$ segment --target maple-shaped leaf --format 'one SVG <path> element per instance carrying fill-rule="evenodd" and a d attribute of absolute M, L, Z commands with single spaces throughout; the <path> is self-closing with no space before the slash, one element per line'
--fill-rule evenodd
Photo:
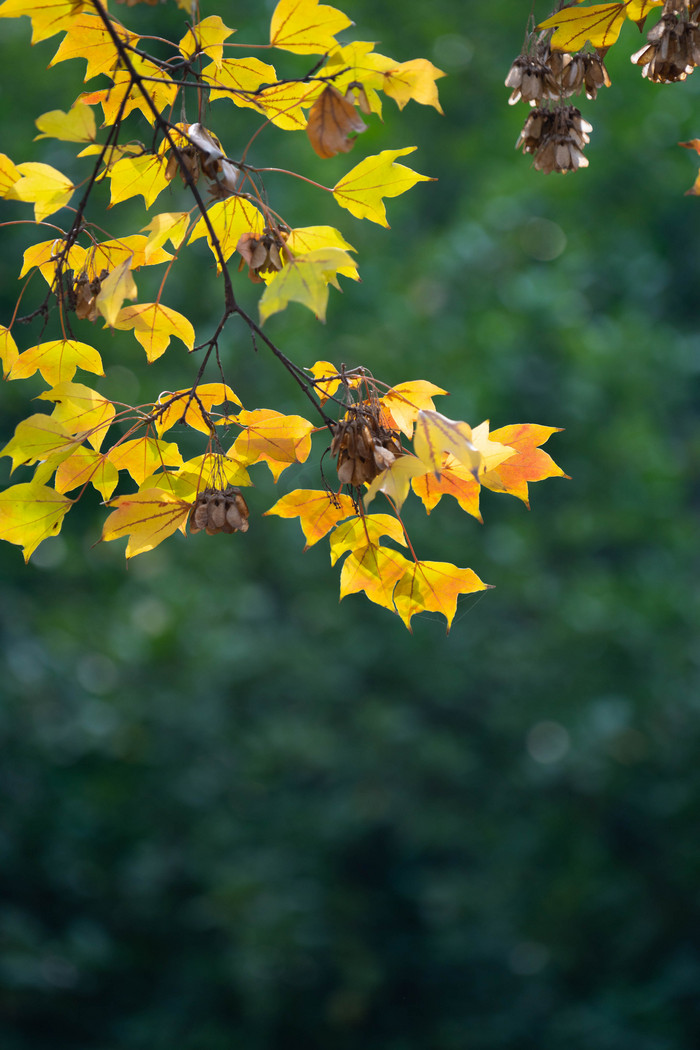
<path fill-rule="evenodd" d="M 2 363 L 3 377 L 7 378 L 12 368 L 20 355 L 15 341 L 9 329 L 4 326 L 0 325 L 0 360 Z"/>
<path fill-rule="evenodd" d="M 161 410 L 159 405 L 154 406 L 154 412 L 157 416 L 155 423 L 159 437 L 177 423 L 183 423 L 207 435 L 211 435 L 211 423 L 207 417 L 211 415 L 214 406 L 230 402 L 241 406 L 240 399 L 229 386 L 221 383 L 198 384 L 195 391 L 188 389 L 161 394 L 161 402 L 168 406 Z"/>
<path fill-rule="evenodd" d="M 313 80 L 309 83 L 297 81 L 273 83 L 259 91 L 256 97 L 256 107 L 274 125 L 284 130 L 301 130 L 306 127 L 307 117 L 302 108 L 312 105 L 324 89 L 323 82 Z"/>
<path fill-rule="evenodd" d="M 321 404 L 324 404 L 336 391 L 340 385 L 341 381 L 337 367 L 329 361 L 317 361 L 308 370 L 312 375 L 316 381 L 314 388 Z"/>
<path fill-rule="evenodd" d="M 195 337 L 194 328 L 188 319 L 176 311 L 159 303 L 132 305 L 121 309 L 113 325 L 118 330 L 133 330 L 136 338 L 145 350 L 149 364 L 159 358 L 169 346 L 171 338 L 175 336 L 183 342 L 189 351 L 193 349 Z"/>
<path fill-rule="evenodd" d="M 414 152 L 417 147 L 408 147 L 403 149 L 383 151 L 379 154 L 368 157 L 344 176 L 333 189 L 333 195 L 340 206 L 345 208 L 358 218 L 366 218 L 388 228 L 383 197 L 396 197 L 405 192 L 419 181 L 433 181 L 430 177 L 422 175 L 403 165 L 395 163 L 396 158 Z"/>
<path fill-rule="evenodd" d="M 413 491 L 422 501 L 428 514 L 438 503 L 444 494 L 453 496 L 464 511 L 482 522 L 479 506 L 480 485 L 470 470 L 449 453 L 444 453 L 439 477 L 432 472 L 428 472 L 411 480 Z"/>
<path fill-rule="evenodd" d="M 481 455 L 481 462 L 479 466 L 479 475 L 496 468 L 505 461 L 511 459 L 515 454 L 515 450 L 509 445 L 493 440 L 493 433 L 489 436 L 489 420 L 472 429 L 472 442 Z"/>
<path fill-rule="evenodd" d="M 66 513 L 71 507 L 72 501 L 55 490 L 35 482 L 19 484 L 0 492 L 0 539 L 22 546 L 25 562 L 29 560 L 32 553 L 43 540 L 60 532 L 63 519 Z"/>
<path fill-rule="evenodd" d="M 465 422 L 452 420 L 434 411 L 422 410 L 417 415 L 414 439 L 414 452 L 439 478 L 443 460 L 443 452 L 450 452 L 477 477 L 482 463 L 482 456 L 474 443 L 471 427 Z"/>
<path fill-rule="evenodd" d="M 347 45 L 335 48 L 328 57 L 324 71 L 333 78 L 333 82 L 340 92 L 347 94 L 352 92 L 363 113 L 373 113 L 382 118 L 382 101 L 378 91 L 384 87 L 384 79 L 381 70 L 391 67 L 395 67 L 399 64 L 374 52 L 375 42 L 355 41 Z"/>
<path fill-rule="evenodd" d="M 155 123 L 155 116 L 151 107 L 144 97 L 139 87 L 134 84 L 131 74 L 128 70 L 119 68 L 109 74 L 114 84 L 108 88 L 83 95 L 83 101 L 90 105 L 101 104 L 103 111 L 103 126 L 111 126 L 119 118 L 123 119 L 134 110 L 139 110 L 151 125 Z M 130 61 L 142 79 L 140 83 L 158 112 L 173 105 L 178 89 L 177 85 L 172 83 L 169 75 L 153 62 L 136 54 L 132 50 Z"/>
<path fill-rule="evenodd" d="M 253 411 L 241 411 L 236 418 L 237 422 L 245 428 L 228 451 L 231 456 L 247 466 L 260 462 L 266 462 L 276 482 L 284 470 L 293 463 L 306 461 L 311 449 L 311 435 L 315 426 L 303 417 L 283 414 L 270 409 L 260 409 Z"/>
<path fill-rule="evenodd" d="M 193 498 L 207 488 L 223 490 L 229 485 L 250 486 L 252 482 L 245 466 L 231 456 L 208 452 L 184 462 L 175 475 L 179 484 L 186 484 L 188 488 L 178 487 L 178 492 L 186 492 Z"/>
<path fill-rule="evenodd" d="M 149 476 L 161 467 L 170 466 L 180 467 L 184 464 L 178 446 L 172 442 L 164 442 L 148 436 L 144 436 L 123 441 L 112 447 L 105 457 L 117 471 L 127 470 L 138 486 Z"/>
<path fill-rule="evenodd" d="M 85 253 L 85 267 L 90 275 L 99 276 L 104 269 L 111 271 L 126 263 L 132 271 L 144 265 L 153 265 L 171 260 L 172 256 L 161 248 L 152 247 L 147 254 L 148 238 L 142 234 L 133 234 L 117 239 L 112 239 L 95 245 Z"/>
<path fill-rule="evenodd" d="M 306 540 L 305 550 L 315 544 L 341 521 L 356 513 L 353 501 L 346 495 L 332 495 L 322 490 L 296 489 L 281 498 L 264 514 L 279 516 L 283 518 L 299 518 L 301 527 Z"/>
<path fill-rule="evenodd" d="M 626 5 L 626 15 L 628 19 L 638 23 L 644 20 L 652 8 L 663 6 L 664 0 L 627 0 Z"/>
<path fill-rule="evenodd" d="M 118 482 L 118 473 L 114 466 L 101 454 L 83 446 L 78 446 L 69 457 L 61 462 L 56 471 L 55 486 L 58 493 L 66 493 L 90 483 L 102 496 L 105 501 L 110 498 Z"/>
<path fill-rule="evenodd" d="M 411 99 L 421 104 L 433 106 L 439 113 L 443 112 L 439 102 L 438 92 L 435 81 L 446 74 L 426 59 L 419 58 L 402 63 L 393 63 L 391 59 L 386 59 L 387 66 L 383 71 L 382 90 L 397 103 L 401 111 Z M 373 58 L 382 58 L 385 56 L 373 56 Z M 376 68 L 380 68 L 380 64 L 376 62 Z"/>
<path fill-rule="evenodd" d="M 82 142 L 94 142 L 96 137 L 96 123 L 92 110 L 78 99 L 68 112 L 57 110 L 50 111 L 37 118 L 35 122 L 38 129 L 41 133 L 35 137 L 35 141 L 41 139 L 49 137 L 63 141 Z"/>
<path fill-rule="evenodd" d="M 21 173 L 17 167 L 7 155 L 0 153 L 0 196 L 6 197 L 8 191 L 21 177 Z"/>
<path fill-rule="evenodd" d="M 217 69 L 221 67 L 223 55 L 223 42 L 236 31 L 225 25 L 219 15 L 211 15 L 192 26 L 181 40 L 178 46 L 181 54 L 187 59 L 191 59 L 200 54 L 206 54 L 213 62 Z"/>
<path fill-rule="evenodd" d="M 340 600 L 350 594 L 362 591 L 373 602 L 394 611 L 393 594 L 398 581 L 403 577 L 412 564 L 401 553 L 389 548 L 371 543 L 350 552 L 342 565 L 340 584 Z"/>
<path fill-rule="evenodd" d="M 172 212 L 157 214 L 148 225 L 144 227 L 144 231 L 150 231 L 144 249 L 144 255 L 146 263 L 168 240 L 177 250 L 183 242 L 188 230 L 190 217 L 188 212 Z"/>
<path fill-rule="evenodd" d="M 125 557 L 129 558 L 153 549 L 184 524 L 192 506 L 163 489 L 147 488 L 132 495 L 116 497 L 108 505 L 117 508 L 109 515 L 104 524 L 101 539 L 106 542 L 129 536 Z"/>
<path fill-rule="evenodd" d="M 53 285 L 56 275 L 56 259 L 65 247 L 65 242 L 57 237 L 47 241 L 40 242 L 27 248 L 24 253 L 22 270 L 19 275 L 20 279 L 33 269 L 37 268 L 48 285 Z M 64 260 L 64 266 L 79 274 L 84 267 L 84 261 L 87 253 L 85 249 L 78 245 L 72 245 Z"/>
<path fill-rule="evenodd" d="M 329 283 L 339 289 L 336 276 L 340 271 L 349 269 L 357 273 L 352 259 L 346 252 L 338 248 L 319 248 L 305 255 L 289 259 L 283 269 L 274 275 L 267 286 L 259 304 L 261 323 L 275 313 L 285 309 L 291 300 L 309 308 L 321 322 L 325 322 Z"/>
<path fill-rule="evenodd" d="M 26 16 L 30 18 L 32 26 L 32 34 L 31 43 L 35 44 L 40 41 L 49 38 L 59 31 L 70 28 L 71 24 L 85 5 L 83 0 L 5 0 L 0 9 L 0 18 L 4 18 Z"/>
<path fill-rule="evenodd" d="M 380 403 L 382 411 L 382 422 L 391 429 L 398 429 L 410 439 L 413 435 L 415 421 L 420 410 L 434 410 L 433 396 L 445 395 L 447 391 L 425 380 L 417 380 L 396 385 L 380 398 Z"/>
<path fill-rule="evenodd" d="M 102 283 L 100 291 L 95 300 L 96 307 L 109 326 L 115 327 L 125 298 L 132 300 L 137 297 L 138 291 L 131 272 L 132 258 L 129 257 L 109 274 Z"/>
<path fill-rule="evenodd" d="M 143 195 L 146 207 L 149 209 L 161 192 L 169 187 L 169 182 L 166 176 L 166 165 L 163 157 L 156 154 L 145 154 L 138 157 L 124 157 L 112 165 L 109 172 L 111 183 L 111 194 L 110 207 L 120 202 L 138 195 Z"/>
<path fill-rule="evenodd" d="M 57 456 L 70 454 L 79 442 L 60 422 L 45 414 L 39 413 L 29 417 L 18 424 L 11 439 L 0 452 L 0 456 L 8 456 L 12 458 L 12 472 L 20 465 L 30 465 Z"/>
<path fill-rule="evenodd" d="M 354 147 L 356 136 L 366 130 L 366 126 L 357 112 L 353 103 L 347 100 L 332 84 L 328 84 L 310 110 L 307 122 L 306 131 L 314 151 L 322 158 L 329 158 L 341 152 L 348 152 Z"/>
<path fill-rule="evenodd" d="M 70 434 L 86 438 L 94 448 L 99 451 L 107 431 L 115 416 L 115 405 L 107 398 L 83 384 L 62 381 L 51 389 L 38 395 L 38 399 L 51 401 L 56 405 L 50 419 L 54 420 Z"/>
<path fill-rule="evenodd" d="M 331 50 L 336 44 L 335 35 L 343 29 L 353 24 L 343 12 L 327 5 L 319 4 L 318 0 L 280 0 L 272 15 L 270 30 L 270 45 L 299 54 L 323 54 Z"/>
<path fill-rule="evenodd" d="M 66 205 L 71 198 L 75 188 L 72 182 L 58 170 L 47 164 L 35 162 L 26 162 L 15 166 L 20 173 L 20 177 L 4 194 L 5 198 L 33 203 L 36 223 L 42 221 Z"/>
<path fill-rule="evenodd" d="M 490 585 L 484 584 L 471 569 L 463 569 L 449 563 L 429 561 L 420 561 L 410 566 L 394 588 L 392 597 L 395 610 L 409 629 L 412 616 L 423 611 L 437 612 L 445 616 L 449 632 L 456 611 L 458 595 L 487 589 Z"/>
<path fill-rule="evenodd" d="M 608 48 L 616 42 L 625 19 L 627 4 L 624 2 L 599 4 L 588 7 L 577 6 L 556 12 L 537 26 L 539 30 L 551 28 L 555 29 L 550 41 L 550 46 L 555 49 L 565 51 L 579 51 L 588 41 L 595 48 Z"/>
<path fill-rule="evenodd" d="M 88 344 L 70 339 L 48 341 L 30 348 L 18 356 L 10 370 L 8 379 L 21 379 L 29 377 L 39 371 L 45 381 L 53 387 L 59 382 L 71 380 L 78 368 L 99 375 L 104 375 L 102 361 L 98 351 Z"/>
<path fill-rule="evenodd" d="M 49 65 L 50 67 L 67 60 L 77 58 L 86 60 L 87 68 L 84 80 L 89 80 L 102 73 L 110 75 L 117 60 L 116 50 L 111 36 L 100 17 L 87 11 L 81 11 L 69 24 L 59 47 Z M 124 44 L 134 46 L 138 43 L 139 37 L 116 22 L 112 22 L 113 30 Z"/>
<path fill-rule="evenodd" d="M 265 224 L 262 214 L 253 204 L 241 197 L 230 197 L 223 201 L 214 203 L 208 210 L 207 214 L 221 249 L 224 262 L 233 254 L 242 234 L 249 232 L 259 235 L 263 231 Z M 191 232 L 188 244 L 206 236 L 210 248 L 219 265 L 218 255 L 214 248 L 208 228 L 203 218 L 200 218 Z"/>
<path fill-rule="evenodd" d="M 491 433 L 491 437 L 515 450 L 515 454 L 507 459 L 494 469 L 486 472 L 480 478 L 482 485 L 494 491 L 508 493 L 520 499 L 528 506 L 528 483 L 558 476 L 568 478 L 564 471 L 539 446 L 546 442 L 552 434 L 558 432 L 560 428 L 553 428 L 532 424 L 519 424 L 504 427 Z"/>
<path fill-rule="evenodd" d="M 204 82 L 210 85 L 210 93 L 209 97 L 211 101 L 221 98 L 228 98 L 240 107 L 260 110 L 257 100 L 258 89 L 263 85 L 276 83 L 278 79 L 275 68 L 271 65 L 253 57 L 239 59 L 229 58 L 223 60 L 219 66 L 213 63 L 203 69 L 201 75 Z"/>
<path fill-rule="evenodd" d="M 364 504 L 367 508 L 378 493 L 382 492 L 389 498 L 396 508 L 400 510 L 409 492 L 412 479 L 433 468 L 417 457 L 408 454 L 397 457 L 392 465 L 377 476 L 370 484 L 364 495 Z"/>
<path fill-rule="evenodd" d="M 386 536 L 405 547 L 407 546 L 404 532 L 400 522 L 395 517 L 385 514 L 356 516 L 336 527 L 331 534 L 330 541 L 331 564 L 334 565 L 347 551 L 356 551 L 370 545 L 379 546 L 378 541 L 381 537 Z"/>

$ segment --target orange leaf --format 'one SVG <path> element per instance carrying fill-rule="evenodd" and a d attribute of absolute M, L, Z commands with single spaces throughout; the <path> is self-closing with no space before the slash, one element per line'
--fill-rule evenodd
<path fill-rule="evenodd" d="M 393 604 L 398 614 L 410 630 L 411 619 L 417 612 L 428 611 L 440 613 L 446 617 L 448 634 L 456 611 L 458 595 L 465 593 L 470 593 L 488 588 L 471 569 L 462 569 L 449 563 L 426 561 L 409 565 L 408 569 L 393 589 Z"/>
<path fill-rule="evenodd" d="M 413 435 L 414 424 L 420 410 L 434 410 L 433 396 L 447 394 L 445 390 L 427 381 L 420 380 L 398 384 L 393 387 L 379 400 L 384 412 L 388 415 L 388 419 L 382 419 L 383 424 L 392 429 L 397 428 L 410 439 Z"/>
<path fill-rule="evenodd" d="M 434 473 L 430 472 L 413 479 L 412 484 L 413 490 L 422 501 L 429 515 L 444 494 L 453 496 L 463 510 L 482 522 L 479 506 L 480 485 L 471 472 L 451 454 L 445 452 L 439 479 Z"/>
<path fill-rule="evenodd" d="M 491 433 L 491 437 L 515 450 L 516 455 L 511 457 L 494 469 L 483 474 L 480 479 L 481 483 L 489 489 L 514 495 L 528 505 L 528 482 L 533 482 L 556 476 L 568 477 L 549 456 L 538 447 L 561 428 L 553 428 L 532 424 L 518 424 L 504 427 Z"/>
<path fill-rule="evenodd" d="M 284 518 L 299 517 L 301 527 L 307 542 L 305 550 L 316 543 L 341 521 L 355 513 L 353 501 L 346 495 L 331 496 L 327 491 L 297 489 L 282 497 L 267 511 L 265 515 L 277 515 Z"/>
<path fill-rule="evenodd" d="M 129 558 L 152 549 L 183 525 L 191 508 L 190 504 L 179 499 L 162 489 L 148 488 L 132 495 L 117 497 L 108 505 L 117 507 L 104 523 L 101 539 L 105 542 L 129 536 L 125 557 Z"/>

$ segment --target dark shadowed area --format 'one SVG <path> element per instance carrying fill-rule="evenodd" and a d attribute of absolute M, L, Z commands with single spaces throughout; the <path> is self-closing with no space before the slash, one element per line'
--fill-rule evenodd
<path fill-rule="evenodd" d="M 700 200 L 683 195 L 696 177 L 698 157 L 676 144 L 700 136 L 700 72 L 680 85 L 650 85 L 628 58 L 644 41 L 630 22 L 607 58 L 613 86 L 580 107 L 593 126 L 586 171 L 544 177 L 513 146 L 528 110 L 508 105 L 504 77 L 521 46 L 529 4 L 346 0 L 355 35 L 401 61 L 425 55 L 450 75 L 439 83 L 445 116 L 411 102 L 401 115 L 391 100 L 349 157 L 320 161 L 303 138 L 273 130 L 256 139 L 254 164 L 270 156 L 328 184 L 365 154 L 416 144 L 411 166 L 438 179 L 387 203 L 391 231 L 356 219 L 294 182 L 270 184 L 297 224 L 332 223 L 357 247 L 362 281 L 332 293 L 325 327 L 297 305 L 267 322 L 274 338 L 301 366 L 322 359 L 367 366 L 389 384 L 424 377 L 451 391 L 439 409 L 474 424 L 532 422 L 564 428 L 546 447 L 571 478 L 531 486 L 531 511 L 514 499 L 483 493 L 483 527 L 445 499 L 430 517 L 407 503 L 408 526 L 422 556 L 471 567 L 496 589 L 462 599 L 449 637 L 440 616 L 416 616 L 411 637 L 396 617 L 355 595 L 338 604 L 338 572 L 323 541 L 305 554 L 299 524 L 261 515 L 283 491 L 318 485 L 317 460 L 285 473 L 277 488 L 258 472 L 247 535 L 179 536 L 125 565 L 122 543 L 95 545 L 106 512 L 88 495 L 25 567 L 18 547 L 0 548 L 0 1043 L 4 1050 L 693 1050 L 700 1045 L 700 661 L 697 539 L 700 459 Z M 32 141 L 36 115 L 71 103 L 82 88 L 83 62 L 47 69 L 58 37 L 28 49 L 29 24 L 3 19 L 0 113 L 4 150 L 14 159 L 69 164 L 70 147 Z M 135 403 L 190 382 L 193 364 L 179 343 L 150 369 L 131 336 L 88 329 L 103 354 L 113 395 Z M 221 345 L 227 376 L 247 403 L 306 413 L 290 378 L 234 324 Z M 173 276 L 170 297 L 204 332 L 218 315 L 221 290 L 202 241 Z M 12 315 L 29 227 L 3 228 L 0 286 L 3 323 Z M 118 10 L 137 30 L 179 34 L 183 13 L 172 4 Z M 264 40 L 272 2 L 219 8 L 243 41 Z M 31 382 L 3 384 L 3 443 L 24 414 Z M 235 157 L 240 111 L 217 104 L 211 126 Z M 145 225 L 132 201 L 105 216 L 110 231 Z M 240 275 L 252 308 L 260 291 Z"/>

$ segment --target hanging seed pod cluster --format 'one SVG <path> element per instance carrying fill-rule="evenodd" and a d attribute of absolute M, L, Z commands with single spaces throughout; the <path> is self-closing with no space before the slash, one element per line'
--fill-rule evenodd
<path fill-rule="evenodd" d="M 546 173 L 565 173 L 589 165 L 583 151 L 589 140 L 592 128 L 576 107 L 564 101 L 572 96 L 584 92 L 588 100 L 595 100 L 599 89 L 611 85 L 603 57 L 617 39 L 626 19 L 630 19 L 643 33 L 648 15 L 659 8 L 660 18 L 647 32 L 645 45 L 631 56 L 632 63 L 642 67 L 642 76 L 654 83 L 670 83 L 685 80 L 700 63 L 700 0 L 627 0 L 602 6 L 595 3 L 585 6 L 581 0 L 558 3 L 556 12 L 528 31 L 522 52 L 514 61 L 504 83 L 511 91 L 509 104 L 523 102 L 532 107 L 515 147 L 533 155 L 535 168 Z"/>
<path fill-rule="evenodd" d="M 235 486 L 229 486 L 224 490 L 209 488 L 199 494 L 189 514 L 189 530 L 192 535 L 204 529 L 209 536 L 221 532 L 229 534 L 236 532 L 246 532 L 249 527 L 248 519 L 249 511 L 240 489 Z"/>
<path fill-rule="evenodd" d="M 595 99 L 599 88 L 610 86 L 610 80 L 601 55 L 594 51 L 566 52 L 554 50 L 551 45 L 551 30 L 538 35 L 528 34 L 523 53 L 515 59 L 504 84 L 511 89 L 509 104 L 513 105 L 521 101 L 533 106 L 515 146 L 534 156 L 534 167 L 546 174 L 553 172 L 566 173 L 589 165 L 583 151 L 590 140 L 591 124 L 583 118 L 579 109 L 563 100 L 583 91 L 588 99 Z"/>
<path fill-rule="evenodd" d="M 357 487 L 370 482 L 383 471 L 391 467 L 398 456 L 403 454 L 399 432 L 382 425 L 380 407 L 376 401 L 370 400 L 351 407 L 343 418 L 335 424 L 331 446 L 331 455 L 337 458 L 337 473 L 341 483 Z"/>

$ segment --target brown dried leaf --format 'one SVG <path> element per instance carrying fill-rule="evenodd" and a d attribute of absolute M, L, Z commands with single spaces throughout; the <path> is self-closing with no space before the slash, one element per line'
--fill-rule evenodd
<path fill-rule="evenodd" d="M 366 130 L 366 126 L 356 111 L 354 105 L 349 101 L 333 86 L 328 84 L 309 112 L 306 130 L 313 149 L 321 158 L 329 158 L 341 152 L 349 152 L 354 145 L 355 136 Z"/>

